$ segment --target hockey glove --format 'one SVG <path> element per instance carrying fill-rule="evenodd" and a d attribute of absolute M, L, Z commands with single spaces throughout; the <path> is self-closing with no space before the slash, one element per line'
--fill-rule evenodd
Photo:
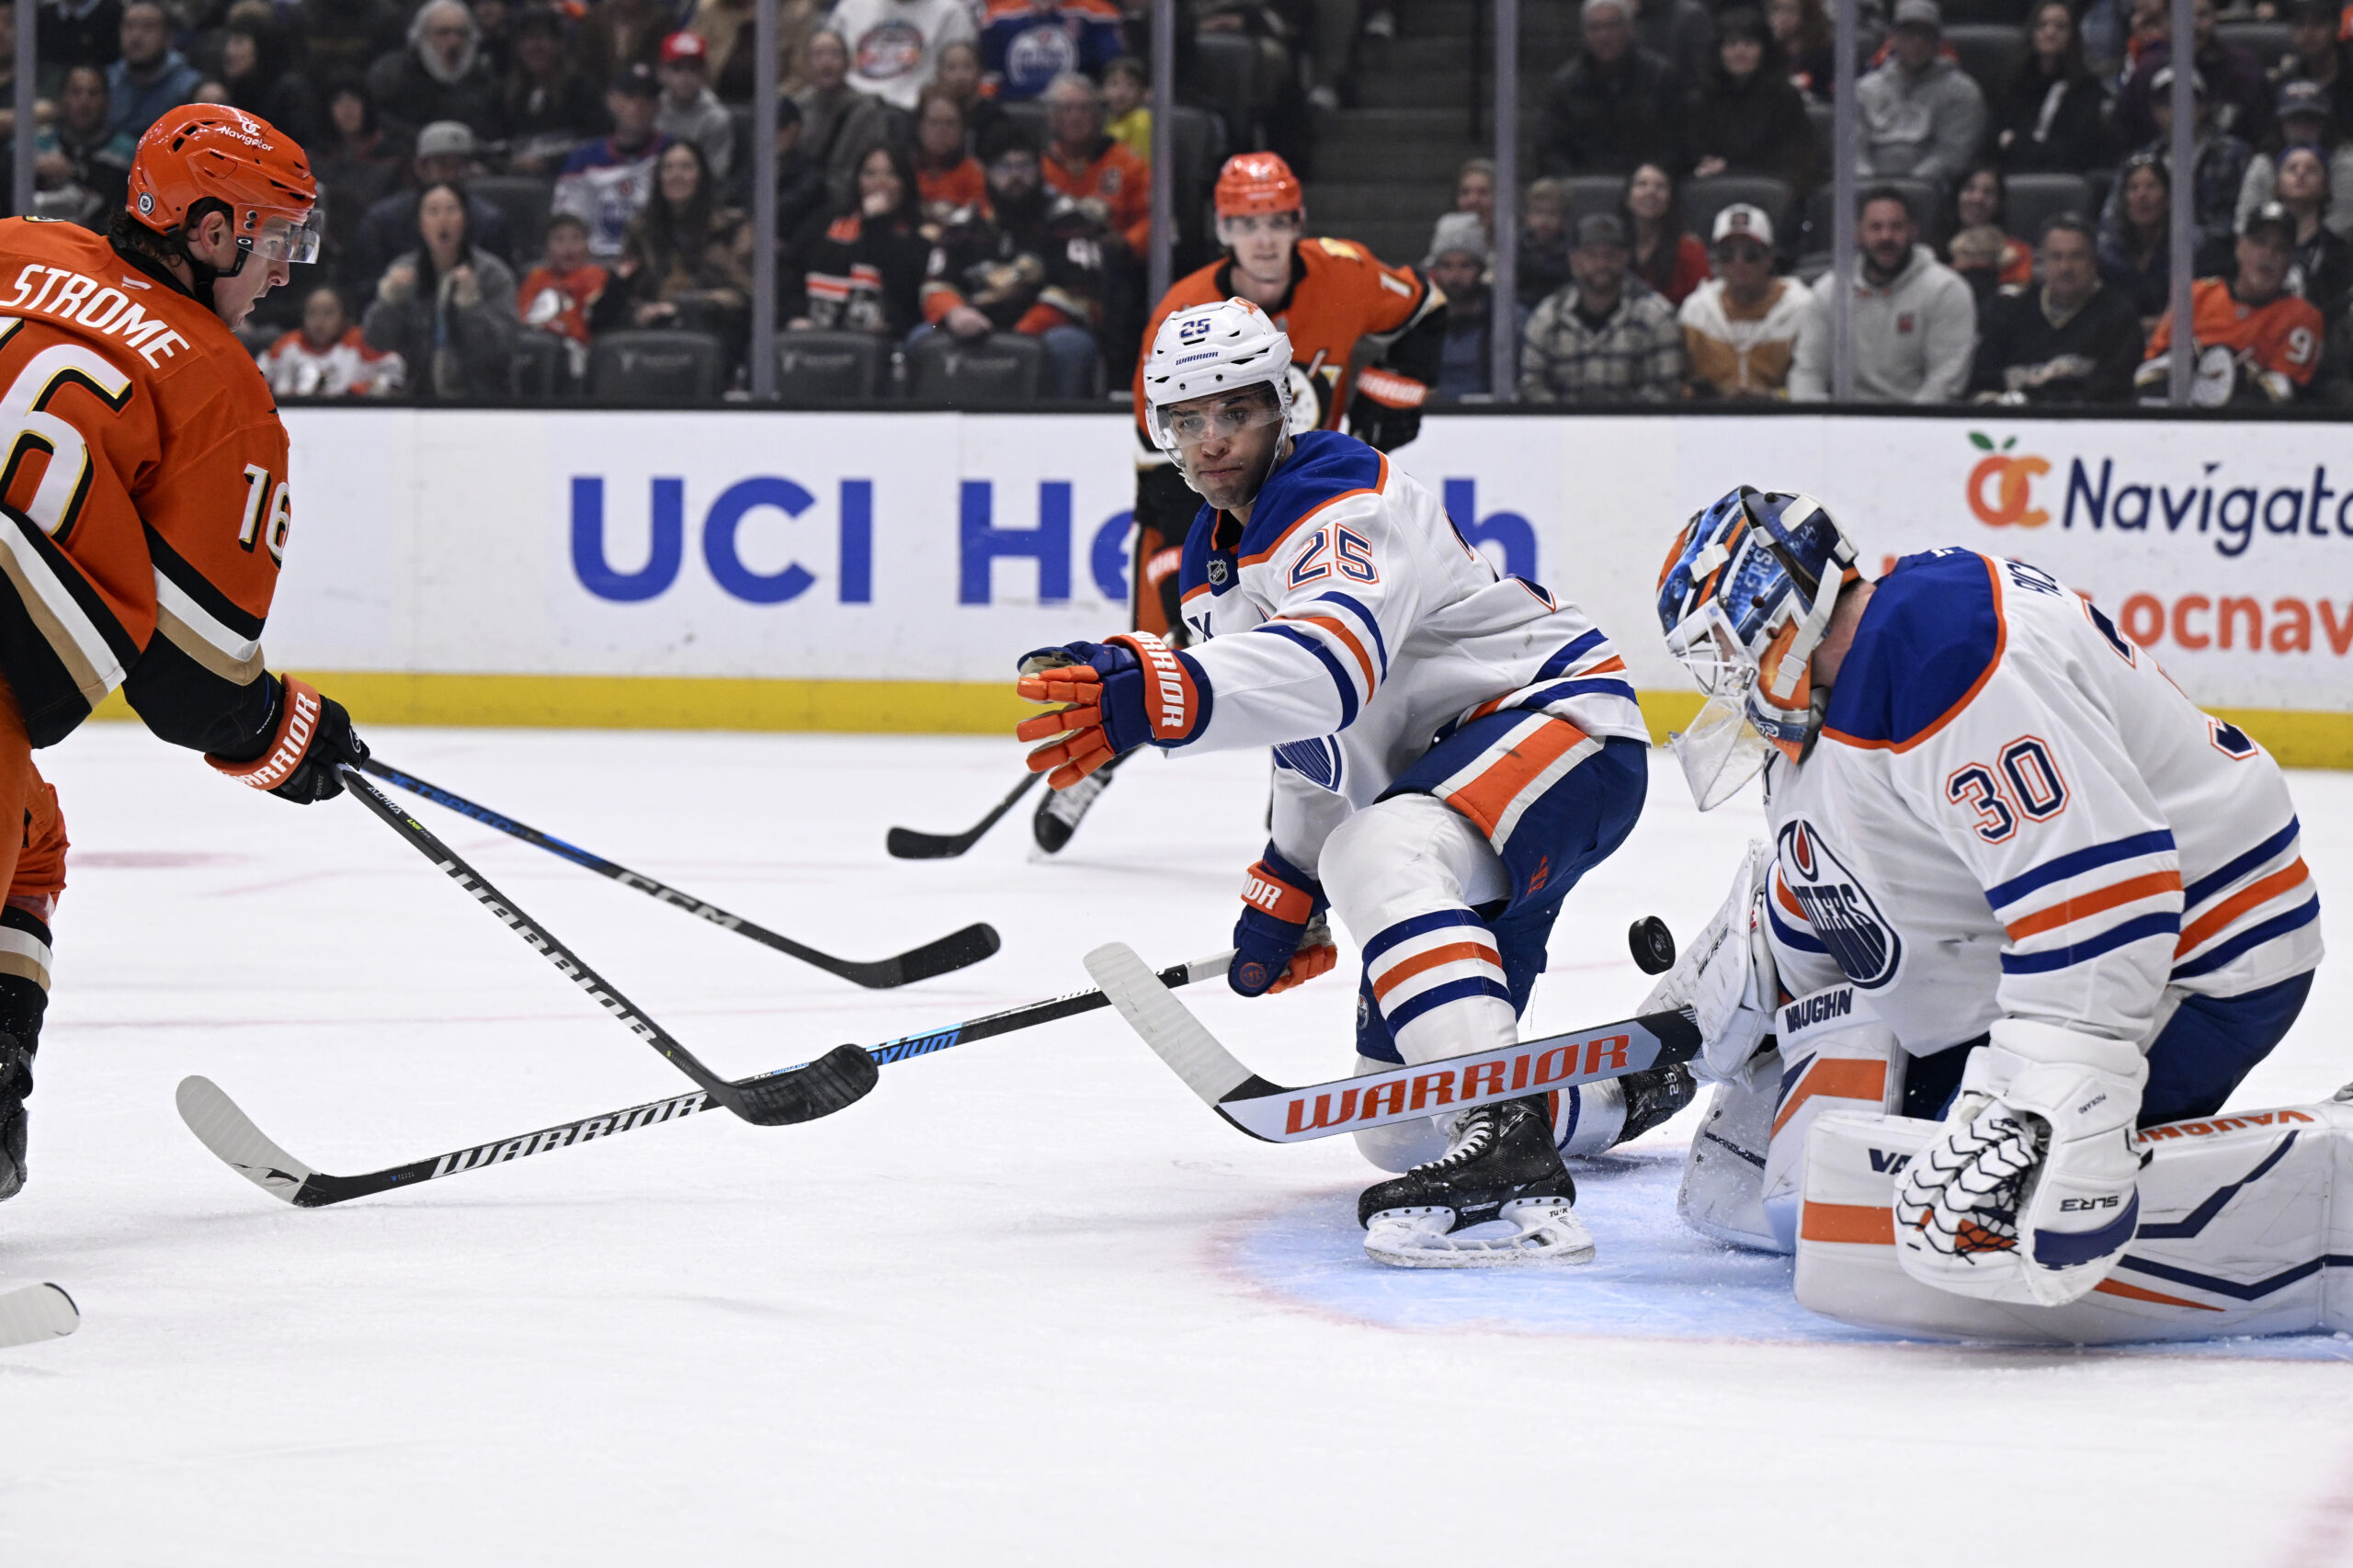
<path fill-rule="evenodd" d="M 1210 710 L 1210 686 L 1196 662 L 1149 633 L 1120 633 L 1102 643 L 1080 642 L 1034 651 L 1022 659 L 1017 690 L 1027 700 L 1062 705 L 1051 712 L 1021 722 L 1015 731 L 1020 740 L 1043 742 L 1028 757 L 1029 771 L 1048 773 L 1051 787 L 1063 790 L 1123 754 L 1147 743 L 1170 747 L 1184 744 L 1197 734 Z"/>
<path fill-rule="evenodd" d="M 1410 443 L 1417 437 L 1425 403 L 1430 390 L 1427 383 L 1392 370 L 1371 366 L 1358 374 L 1348 411 L 1350 434 L 1385 454 Z"/>
<path fill-rule="evenodd" d="M 1942 1135 L 1909 1162 L 1896 1189 L 1894 1210 L 1899 1262 L 1912 1278 L 1961 1295 L 2018 1304 L 2054 1306 L 2078 1300 L 2104 1280 L 2135 1234 L 2138 1214 L 2136 1121 L 2147 1067 L 2135 1045 L 2012 1017 L 1995 1021 L 1988 1042 L 1972 1052 Z"/>
<path fill-rule="evenodd" d="M 347 710 L 297 677 L 287 676 L 280 679 L 277 722 L 267 747 L 256 758 L 240 760 L 208 753 L 206 760 L 219 771 L 247 785 L 303 805 L 332 799 L 344 791 L 337 765 L 363 761 L 370 753 L 353 731 Z"/>
<path fill-rule="evenodd" d="M 1641 1009 L 1644 1013 L 1689 1006 L 1695 1011 L 1703 1043 L 1704 1075 L 1717 1081 L 1733 1081 L 1771 1030 L 1779 985 L 1764 909 L 1775 857 L 1762 840 L 1753 841 L 1724 903 L 1649 994 Z"/>
<path fill-rule="evenodd" d="M 1329 903 L 1315 879 L 1293 866 L 1269 842 L 1262 859 L 1246 872 L 1243 898 L 1245 906 L 1233 931 L 1235 956 L 1229 967 L 1229 984 L 1238 994 L 1253 997 L 1289 989 L 1334 969 L 1338 956 L 1323 918 Z"/>

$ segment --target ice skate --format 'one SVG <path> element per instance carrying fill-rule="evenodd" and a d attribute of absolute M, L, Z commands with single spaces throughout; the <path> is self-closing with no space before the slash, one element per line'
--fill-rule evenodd
<path fill-rule="evenodd" d="M 1033 837 L 1040 849 L 1049 855 L 1056 854 L 1067 845 L 1089 809 L 1112 779 L 1119 765 L 1116 761 L 1082 778 L 1066 790 L 1049 791 L 1033 814 Z"/>
<path fill-rule="evenodd" d="M 1575 1188 L 1552 1142 L 1541 1096 L 1475 1108 L 1460 1115 L 1448 1153 L 1440 1158 L 1365 1190 L 1359 1199 L 1359 1221 L 1366 1228 L 1365 1253 L 1377 1262 L 1403 1267 L 1480 1267 L 1590 1262 L 1596 1251 L 1591 1237 L 1573 1210 Z M 1462 1233 L 1493 1221 L 1514 1227 L 1506 1233 L 1473 1235 Z"/>
<path fill-rule="evenodd" d="M 14 1036 L 0 1030 L 0 1201 L 13 1197 L 23 1188 L 27 1178 L 28 1112 L 25 1102 L 32 1088 L 32 1051 L 19 1045 Z"/>

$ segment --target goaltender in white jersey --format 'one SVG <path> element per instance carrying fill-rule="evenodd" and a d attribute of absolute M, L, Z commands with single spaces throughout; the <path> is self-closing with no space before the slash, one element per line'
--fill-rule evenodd
<path fill-rule="evenodd" d="M 1273 746 L 1276 759 L 1271 842 L 1246 879 L 1230 984 L 1247 996 L 1297 984 L 1336 961 L 1320 917 L 1335 910 L 1363 949 L 1357 1051 L 1375 1066 L 1415 1063 L 1513 1043 L 1563 898 L 1586 870 L 1618 848 L 1639 814 L 1646 786 L 1647 734 L 1620 660 L 1589 619 L 1535 583 L 1500 576 L 1461 536 L 1435 497 L 1370 446 L 1336 432 L 1285 433 L 1291 346 L 1259 309 L 1239 299 L 1170 314 L 1142 372 L 1151 427 L 1204 505 L 1190 528 L 1182 562 L 1182 612 L 1198 641 L 1180 653 L 1142 633 L 1040 651 L 1024 660 L 1023 695 L 1071 706 L 1019 727 L 1058 790 L 1142 744 L 1179 752 Z M 1696 1086 L 1681 1067 L 1358 1134 L 1375 1164 L 1408 1174 L 1369 1189 L 1358 1203 L 1370 1253 L 1385 1263 L 1440 1267 L 1590 1257 L 1560 1152 L 1582 1153 L 1630 1136 L 1687 1104 Z M 1500 1217 L 1519 1229 L 1493 1242 L 1455 1233 Z"/>
<path fill-rule="evenodd" d="M 1719 1237 L 1798 1252 L 1800 1299 L 1836 1316 L 1901 1328 L 2059 1339 L 2116 1339 L 2317 1327 L 2353 1306 L 2329 1298 L 2326 1189 L 2337 1164 L 2352 1165 L 2353 1112 L 2339 1105 L 2290 1108 L 2217 1124 L 2223 1101 L 2296 1020 L 2322 954 L 2318 904 L 2284 778 L 2253 738 L 2200 710 L 2091 603 L 2030 564 L 1950 549 L 1906 558 L 1875 584 L 1859 577 L 1853 548 L 1816 502 L 1743 488 L 1696 517 L 1673 549 L 1660 584 L 1660 623 L 1711 699 L 1677 748 L 1704 810 L 1764 767 L 1772 844 L 1755 846 L 1725 907 L 1648 1004 L 1697 1003 L 1718 1090 L 1686 1176 L 1685 1217 Z"/>

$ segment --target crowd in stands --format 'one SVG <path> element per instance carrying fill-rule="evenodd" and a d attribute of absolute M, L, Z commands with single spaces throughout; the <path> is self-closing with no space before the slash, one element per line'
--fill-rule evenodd
<path fill-rule="evenodd" d="M 1698 0 L 1583 0 L 1580 51 L 1546 85 L 1535 150 L 1540 177 L 1520 193 L 1515 306 L 1527 314 L 1517 370 L 1521 401 L 1610 403 L 1713 398 L 1827 399 L 1838 290 L 1851 290 L 1857 400 L 1890 403 L 2164 402 L 2170 375 L 2171 203 L 2189 202 L 2195 245 L 2193 400 L 2201 403 L 2353 403 L 2353 6 L 2336 0 L 2266 0 L 2260 16 L 2288 45 L 2268 59 L 2231 40 L 2211 0 L 2195 5 L 2193 165 L 2182 180 L 2172 167 L 2169 7 L 2163 0 L 1968 0 L 1971 22 L 1948 29 L 1938 0 L 1867 1 L 1856 98 L 1857 273 L 1831 278 L 1831 88 L 1837 61 L 1821 0 L 1775 0 L 1763 14 L 1739 0 L 1714 13 Z M 1488 394 L 1493 369 L 1470 351 L 1489 337 L 1492 224 L 1462 222 L 1497 200 L 1490 164 L 1465 165 L 1455 209 L 1439 221 L 1427 265 L 1475 298 L 1439 397 Z"/>
<path fill-rule="evenodd" d="M 2172 47 L 2167 0 L 1972 0 L 1951 26 L 1938 0 L 1863 0 L 1852 156 L 1861 185 L 1855 276 L 1829 276 L 1833 37 L 1823 0 L 1580 0 L 1572 51 L 1534 102 L 1532 185 L 1500 192 L 1487 160 L 1469 162 L 1420 263 L 1449 297 L 1443 400 L 1495 394 L 1550 403 L 1827 397 L 1836 290 L 1851 290 L 1858 397 L 1870 402 L 2123 402 L 2162 396 L 2170 361 L 2171 211 L 2185 201 L 2195 230 L 2196 395 L 2204 402 L 2353 401 L 2353 2 L 2268 0 L 2235 17 L 2197 0 L 2190 71 L 2196 118 L 2190 169 L 2171 167 Z M 280 393 L 484 402 L 588 385 L 596 345 L 614 335 L 687 334 L 717 345 L 725 387 L 745 385 L 754 296 L 754 0 L 40 0 L 35 212 L 102 227 L 120 206 L 134 141 L 166 108 L 227 101 L 273 120 L 309 148 L 324 196 L 326 253 L 256 316 L 255 349 Z M 863 334 L 894 355 L 1013 336 L 1034 339 L 1045 395 L 1090 396 L 1124 384 L 1146 312 L 1142 262 L 1151 242 L 1150 0 L 779 0 L 776 290 L 779 333 Z M 1361 36 L 1389 37 L 1422 0 L 1177 0 L 1179 103 L 1215 103 L 1223 144 L 1310 155 L 1318 114 L 1341 105 Z M 1515 386 L 1493 387 L 1495 209 L 1517 207 Z M 1213 44 L 1257 61 L 1246 103 L 1217 101 L 1195 66 Z M 1207 259 L 1205 226 L 1180 211 L 1180 267 Z"/>

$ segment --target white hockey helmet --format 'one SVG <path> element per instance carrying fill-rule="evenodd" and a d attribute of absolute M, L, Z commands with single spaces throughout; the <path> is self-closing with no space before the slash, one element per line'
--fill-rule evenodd
<path fill-rule="evenodd" d="M 1170 404 L 1262 383 L 1273 389 L 1281 419 L 1288 426 L 1291 410 L 1292 347 L 1288 336 L 1259 307 L 1239 297 L 1169 314 L 1156 333 L 1142 374 L 1150 431 L 1160 449 L 1174 453 L 1179 444 L 1163 412 Z"/>

